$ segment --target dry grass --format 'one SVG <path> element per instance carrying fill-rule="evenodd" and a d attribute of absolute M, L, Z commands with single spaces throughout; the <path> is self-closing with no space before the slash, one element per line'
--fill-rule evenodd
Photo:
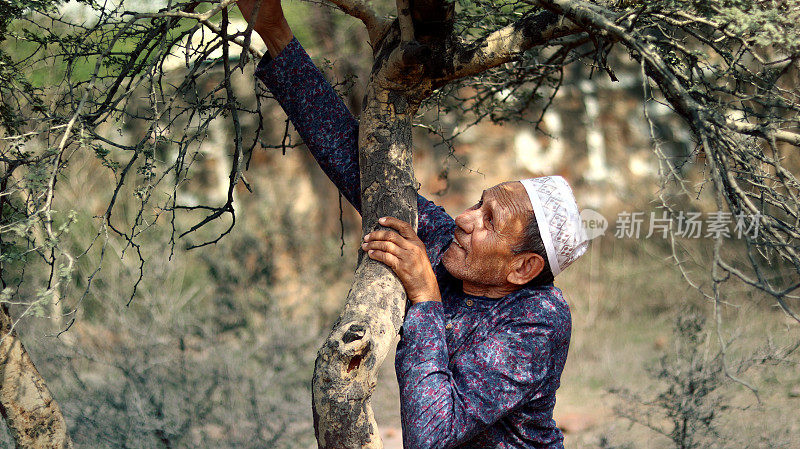
<path fill-rule="evenodd" d="M 615 416 L 614 409 L 623 400 L 620 396 L 608 393 L 610 389 L 623 388 L 650 400 L 666 387 L 652 378 L 645 368 L 655 365 L 659 358 L 673 354 L 677 343 L 673 331 L 676 316 L 691 304 L 709 318 L 705 331 L 709 337 L 704 349 L 710 358 L 719 351 L 717 331 L 713 321 L 714 304 L 685 282 L 664 241 L 626 241 L 605 236 L 593 242 L 593 247 L 585 258 L 565 272 L 558 281 L 572 307 L 573 319 L 573 338 L 556 409 L 556 419 L 567 428 L 566 447 L 598 447 L 602 437 L 611 441 L 611 448 L 623 443 L 633 447 L 674 447 L 667 438 Z M 761 404 L 749 389 L 726 378 L 720 389 L 724 402 L 731 407 L 718 413 L 719 436 L 714 447 L 788 447 L 789 442 L 800 440 L 800 427 L 795 420 L 790 419 L 800 402 L 795 396 L 800 380 L 796 372 L 798 358 L 795 353 L 787 363 L 755 366 L 740 377 L 758 389 Z M 772 308 L 771 302 L 741 285 L 725 285 L 727 306 L 723 306 L 721 334 L 729 343 L 727 360 L 732 367 L 741 360 L 764 352 L 767 345 L 777 348 L 800 339 L 800 326 Z M 702 256 L 710 246 L 710 241 L 684 242 L 699 257 L 698 264 L 689 268 L 695 279 L 704 279 Z"/>

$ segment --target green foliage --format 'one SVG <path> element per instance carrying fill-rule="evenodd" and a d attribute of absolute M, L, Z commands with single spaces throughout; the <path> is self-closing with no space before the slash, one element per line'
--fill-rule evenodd
<path fill-rule="evenodd" d="M 512 24 L 527 14 L 539 9 L 530 2 L 514 0 L 493 1 L 479 0 L 455 0 L 458 9 L 456 27 L 457 32 L 465 37 L 476 38 L 481 37 L 496 29 Z"/>
<path fill-rule="evenodd" d="M 765 1 L 743 0 L 727 0 L 714 9 L 728 25 L 727 29 L 732 33 L 760 46 L 774 46 L 777 50 L 794 53 L 800 50 L 800 0 L 775 0 Z"/>
<path fill-rule="evenodd" d="M 702 17 L 718 21 L 729 36 L 743 39 L 749 43 L 760 46 L 770 46 L 789 53 L 795 53 L 800 47 L 800 30 L 797 23 L 800 18 L 800 2 L 796 0 L 769 0 L 765 1 L 753 0 L 661 0 L 650 2 L 620 2 L 619 6 L 633 10 L 641 7 L 666 12 L 676 12 L 695 13 Z"/>

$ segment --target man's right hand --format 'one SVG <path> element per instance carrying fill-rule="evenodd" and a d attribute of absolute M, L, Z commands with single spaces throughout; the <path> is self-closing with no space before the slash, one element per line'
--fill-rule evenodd
<path fill-rule="evenodd" d="M 266 44 L 269 52 L 272 57 L 276 57 L 286 46 L 293 39 L 293 34 L 284 16 L 280 0 L 238 0 L 237 4 L 243 16 L 246 20 L 250 21 L 258 4 L 259 4 L 257 15 L 253 20 L 253 28 L 262 38 Z"/>
<path fill-rule="evenodd" d="M 381 225 L 394 229 L 394 231 L 386 230 L 377 230 L 367 234 L 361 247 L 370 258 L 384 263 L 397 275 L 406 291 L 408 299 L 414 304 L 426 301 L 441 301 L 441 296 L 437 281 L 424 245 L 410 224 L 393 217 L 384 217 L 378 220 Z"/>

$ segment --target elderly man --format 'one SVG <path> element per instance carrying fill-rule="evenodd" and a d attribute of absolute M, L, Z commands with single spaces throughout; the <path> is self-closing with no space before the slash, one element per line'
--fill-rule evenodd
<path fill-rule="evenodd" d="M 552 283 L 553 277 L 586 251 L 587 244 L 574 198 L 568 184 L 560 177 L 544 177 L 500 184 L 485 190 L 477 203 L 453 220 L 444 210 L 420 196 L 418 200 L 418 233 L 409 224 L 388 216 L 379 222 L 395 231 L 379 230 L 365 236 L 362 247 L 371 258 L 386 263 L 400 278 L 410 302 L 396 354 L 396 370 L 400 388 L 403 435 L 405 448 L 563 448 L 563 436 L 552 417 L 556 391 L 567 355 L 571 328 L 570 310 L 561 293 Z M 269 54 L 259 64 L 256 73 L 281 104 L 321 167 L 355 208 L 360 210 L 360 195 L 356 121 L 307 56 L 284 19 L 279 0 L 263 0 L 254 27 L 268 45 Z M 238 1 L 246 19 L 252 16 L 254 0 Z"/>

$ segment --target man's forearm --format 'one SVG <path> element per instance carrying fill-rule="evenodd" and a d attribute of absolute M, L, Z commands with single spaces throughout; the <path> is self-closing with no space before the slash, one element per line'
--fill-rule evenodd
<path fill-rule="evenodd" d="M 287 21 L 282 17 L 282 24 L 276 28 L 263 29 L 263 27 L 256 28 L 254 25 L 254 30 L 259 34 L 266 45 L 269 53 L 271 57 L 275 57 L 282 52 L 285 47 L 290 43 L 293 38 L 293 33 Z"/>
<path fill-rule="evenodd" d="M 238 0 L 237 4 L 244 18 L 253 24 L 253 30 L 259 34 L 267 46 L 269 54 L 274 58 L 291 42 L 293 35 L 288 23 L 285 18 L 280 0 Z"/>
<path fill-rule="evenodd" d="M 360 211 L 360 184 L 357 145 L 358 123 L 330 85 L 315 66 L 297 41 L 293 39 L 275 58 L 265 57 L 259 64 L 255 74 L 267 87 L 279 102 L 322 169 L 336 185 L 344 196 Z"/>

